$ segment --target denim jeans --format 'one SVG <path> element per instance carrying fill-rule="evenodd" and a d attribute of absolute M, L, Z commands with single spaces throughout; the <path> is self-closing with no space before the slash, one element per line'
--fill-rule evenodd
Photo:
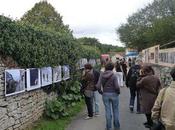
<path fill-rule="evenodd" d="M 103 102 L 105 107 L 106 121 L 106 129 L 109 130 L 112 128 L 112 114 L 113 116 L 113 120 L 115 130 L 116 129 L 120 128 L 119 117 L 119 95 L 116 93 L 103 93 Z M 111 108 L 112 106 L 112 110 Z"/>
<path fill-rule="evenodd" d="M 95 114 L 99 114 L 99 92 L 98 91 L 94 91 L 93 96 L 93 111 Z"/>
<path fill-rule="evenodd" d="M 137 98 L 137 112 L 140 112 L 140 108 L 139 95 L 139 90 L 134 89 L 130 88 L 130 105 L 129 103 L 130 108 L 134 108 L 135 98 L 136 96 Z"/>
<path fill-rule="evenodd" d="M 89 117 L 93 117 L 93 108 L 92 97 L 89 97 L 85 96 L 85 102 L 87 107 L 88 115 Z"/>

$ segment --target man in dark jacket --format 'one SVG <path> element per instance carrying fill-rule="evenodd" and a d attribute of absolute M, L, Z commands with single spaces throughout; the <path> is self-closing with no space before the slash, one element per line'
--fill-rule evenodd
<path fill-rule="evenodd" d="M 106 120 L 106 130 L 111 130 L 112 128 L 112 116 L 110 115 L 113 115 L 114 125 L 114 129 L 117 130 L 119 130 L 120 126 L 119 119 L 119 97 L 120 89 L 118 84 L 118 80 L 116 76 L 113 72 L 114 65 L 112 65 L 114 64 L 110 62 L 105 65 L 105 71 L 101 73 L 99 80 L 97 84 L 97 87 L 100 93 L 102 94 L 104 106 L 105 106 Z M 101 86 L 103 87 L 103 91 L 102 92 Z M 113 114 L 112 113 L 113 111 Z"/>
<path fill-rule="evenodd" d="M 138 79 L 140 75 L 139 76 L 141 67 L 142 64 L 142 61 L 139 59 L 137 59 L 135 65 L 130 68 L 128 73 L 126 77 L 126 86 L 129 87 L 130 91 L 130 100 L 129 107 L 131 112 L 133 112 L 134 108 L 135 97 L 137 96 L 137 113 L 140 113 L 140 109 L 139 96 L 139 88 L 138 90 L 136 86 L 137 80 Z"/>

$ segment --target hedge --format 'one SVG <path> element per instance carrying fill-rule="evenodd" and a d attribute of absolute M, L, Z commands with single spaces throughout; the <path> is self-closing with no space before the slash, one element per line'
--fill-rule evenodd
<path fill-rule="evenodd" d="M 48 32 L 35 29 L 29 26 L 24 25 L 20 25 L 13 21 L 3 16 L 0 16 L 0 54 L 3 56 L 9 56 L 13 58 L 21 67 L 36 67 L 51 66 L 55 66 L 59 64 L 62 65 L 64 64 L 75 65 L 80 56 L 80 49 L 76 43 L 75 39 L 74 38 L 64 34 L 56 34 L 52 32 Z"/>

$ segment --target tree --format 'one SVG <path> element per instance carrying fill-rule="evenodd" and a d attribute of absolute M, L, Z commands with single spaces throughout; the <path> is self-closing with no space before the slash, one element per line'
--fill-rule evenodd
<path fill-rule="evenodd" d="M 95 50 L 98 54 L 96 55 L 99 55 L 99 53 L 108 53 L 112 51 L 115 52 L 119 52 L 124 51 L 124 48 L 122 47 L 114 46 L 100 43 L 98 40 L 99 39 L 93 38 L 84 37 L 82 38 L 77 39 L 78 43 L 82 45 L 84 47 L 82 48 L 87 48 L 87 50 Z"/>
<path fill-rule="evenodd" d="M 128 16 L 127 22 L 126 24 L 122 24 L 116 31 L 119 35 L 120 40 L 125 43 L 126 47 L 138 48 L 136 49 L 141 50 L 150 46 L 152 46 L 156 44 L 163 44 L 172 40 L 174 40 L 174 29 L 175 23 L 173 22 L 175 17 L 175 0 L 153 0 L 155 1 L 151 4 L 147 5 L 145 8 L 141 9 L 140 10 L 129 17 Z"/>
<path fill-rule="evenodd" d="M 63 33 L 67 33 L 72 34 L 71 30 L 70 30 L 68 25 L 64 25 L 63 21 L 62 20 L 62 16 L 58 13 L 55 10 L 53 6 L 45 1 L 41 1 L 43 2 L 36 3 L 34 7 L 26 13 L 24 15 L 19 22 L 23 24 L 25 24 L 33 26 L 39 28 L 43 30 L 52 31 L 54 31 L 61 34 Z"/>

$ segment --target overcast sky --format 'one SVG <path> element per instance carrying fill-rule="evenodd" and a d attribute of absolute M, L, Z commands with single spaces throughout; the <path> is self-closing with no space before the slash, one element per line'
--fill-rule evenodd
<path fill-rule="evenodd" d="M 94 37 L 98 39 L 101 43 L 110 44 L 121 46 L 122 46 L 122 43 L 120 42 L 115 30 L 123 23 L 126 23 L 127 17 L 131 15 L 138 10 L 144 7 L 153 1 L 154 0 L 46 0 L 53 5 L 57 12 L 61 14 L 62 17 L 63 15 L 63 21 L 64 23 L 69 25 L 72 30 L 75 37 Z M 14 19 L 16 18 L 19 19 L 22 15 L 33 7 L 35 3 L 36 3 L 42 0 L 0 0 L 0 14 L 2 14 L 9 17 L 9 16 Z"/>

